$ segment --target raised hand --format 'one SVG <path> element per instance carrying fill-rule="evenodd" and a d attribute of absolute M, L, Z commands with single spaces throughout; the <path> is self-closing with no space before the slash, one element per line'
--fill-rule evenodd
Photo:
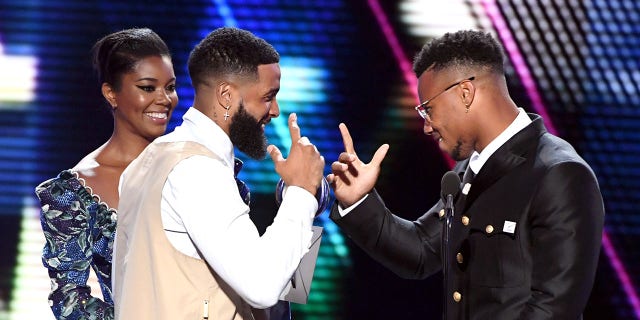
<path fill-rule="evenodd" d="M 378 148 L 371 161 L 367 164 L 363 163 L 357 155 L 354 148 L 352 139 L 346 125 L 342 123 L 339 126 L 342 137 L 345 151 L 340 154 L 338 160 L 332 163 L 331 167 L 332 173 L 326 177 L 333 189 L 336 198 L 342 207 L 346 208 L 358 201 L 373 189 L 379 175 L 380 169 L 380 165 L 386 154 L 389 148 L 389 144 L 384 144 Z"/>
<path fill-rule="evenodd" d="M 276 171 L 288 186 L 297 186 L 305 189 L 315 196 L 323 175 L 324 163 L 324 159 L 320 154 L 315 146 L 311 143 L 307 137 L 302 137 L 297 122 L 297 115 L 293 113 L 289 115 L 288 124 L 292 142 L 288 158 L 284 158 L 280 150 L 274 145 L 269 145 L 267 149 L 274 163 Z"/>

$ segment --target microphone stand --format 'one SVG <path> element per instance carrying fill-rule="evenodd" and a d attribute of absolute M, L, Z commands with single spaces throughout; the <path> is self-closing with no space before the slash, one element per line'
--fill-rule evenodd
<path fill-rule="evenodd" d="M 454 199 L 458 194 L 460 190 L 460 179 L 458 173 L 449 170 L 442 178 L 441 187 L 442 185 L 441 192 L 442 201 L 444 201 L 444 216 L 445 220 L 443 225 L 442 238 L 442 250 L 444 251 L 442 254 L 442 265 L 444 280 L 443 290 L 445 293 L 443 296 L 443 312 L 446 320 L 448 313 L 448 308 L 447 297 L 449 297 L 448 286 L 451 268 L 451 255 L 450 251 L 451 241 L 450 236 L 452 224 L 452 219 L 454 215 Z"/>
<path fill-rule="evenodd" d="M 454 214 L 453 203 L 453 194 L 447 194 L 446 196 L 445 209 L 445 223 L 443 227 L 444 248 L 443 261 L 443 290 L 446 292 L 448 286 L 449 274 L 450 251 L 449 244 L 450 232 L 452 220 Z M 443 309 L 444 319 L 447 319 L 448 314 L 447 311 L 447 293 L 443 297 Z"/>

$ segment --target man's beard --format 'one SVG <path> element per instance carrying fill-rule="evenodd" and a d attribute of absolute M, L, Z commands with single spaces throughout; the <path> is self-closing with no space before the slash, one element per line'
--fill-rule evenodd
<path fill-rule="evenodd" d="M 474 151 L 473 149 L 468 147 L 466 148 L 464 143 L 462 139 L 458 139 L 456 145 L 453 149 L 450 154 L 451 158 L 456 161 L 462 161 L 467 159 L 471 157 Z"/>
<path fill-rule="evenodd" d="M 453 149 L 451 153 L 451 155 L 452 159 L 456 161 L 461 161 L 466 159 L 461 155 L 462 141 L 460 140 L 458 140 L 456 145 Z"/>
<path fill-rule="evenodd" d="M 241 100 L 239 105 L 239 109 L 232 118 L 232 122 L 230 126 L 229 136 L 232 143 L 239 150 L 251 158 L 258 160 L 264 159 L 266 155 L 267 144 L 267 140 L 262 128 L 262 122 L 256 120 L 247 112 Z"/>

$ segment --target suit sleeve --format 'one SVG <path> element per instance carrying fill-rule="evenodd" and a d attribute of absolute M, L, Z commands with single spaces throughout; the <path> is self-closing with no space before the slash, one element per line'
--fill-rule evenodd
<path fill-rule="evenodd" d="M 338 212 L 337 201 L 333 204 L 330 217 L 353 241 L 373 258 L 401 277 L 409 279 L 423 279 L 441 269 L 440 250 L 440 234 L 442 226 L 439 220 L 437 212 L 442 208 L 442 202 L 438 203 L 416 221 L 410 221 L 401 218 L 391 213 L 375 190 L 373 190 L 364 201 L 342 218 Z"/>
<path fill-rule="evenodd" d="M 585 306 L 592 288 L 600 250 L 604 218 L 603 202 L 596 179 L 591 170 L 582 162 L 566 162 L 551 167 L 543 178 L 532 203 L 531 231 L 532 273 L 531 295 L 520 319 L 575 319 L 579 317 Z"/>

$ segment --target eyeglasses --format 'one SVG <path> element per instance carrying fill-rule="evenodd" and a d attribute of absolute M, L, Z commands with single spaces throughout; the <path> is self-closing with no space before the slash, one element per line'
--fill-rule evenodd
<path fill-rule="evenodd" d="M 427 105 L 440 95 L 444 93 L 450 89 L 462 83 L 467 81 L 471 81 L 475 79 L 475 76 L 459 81 L 447 87 L 442 91 L 431 98 L 426 100 L 418 105 L 414 108 L 418 113 L 427 123 L 431 123 L 430 115 L 432 107 L 428 107 Z"/>

